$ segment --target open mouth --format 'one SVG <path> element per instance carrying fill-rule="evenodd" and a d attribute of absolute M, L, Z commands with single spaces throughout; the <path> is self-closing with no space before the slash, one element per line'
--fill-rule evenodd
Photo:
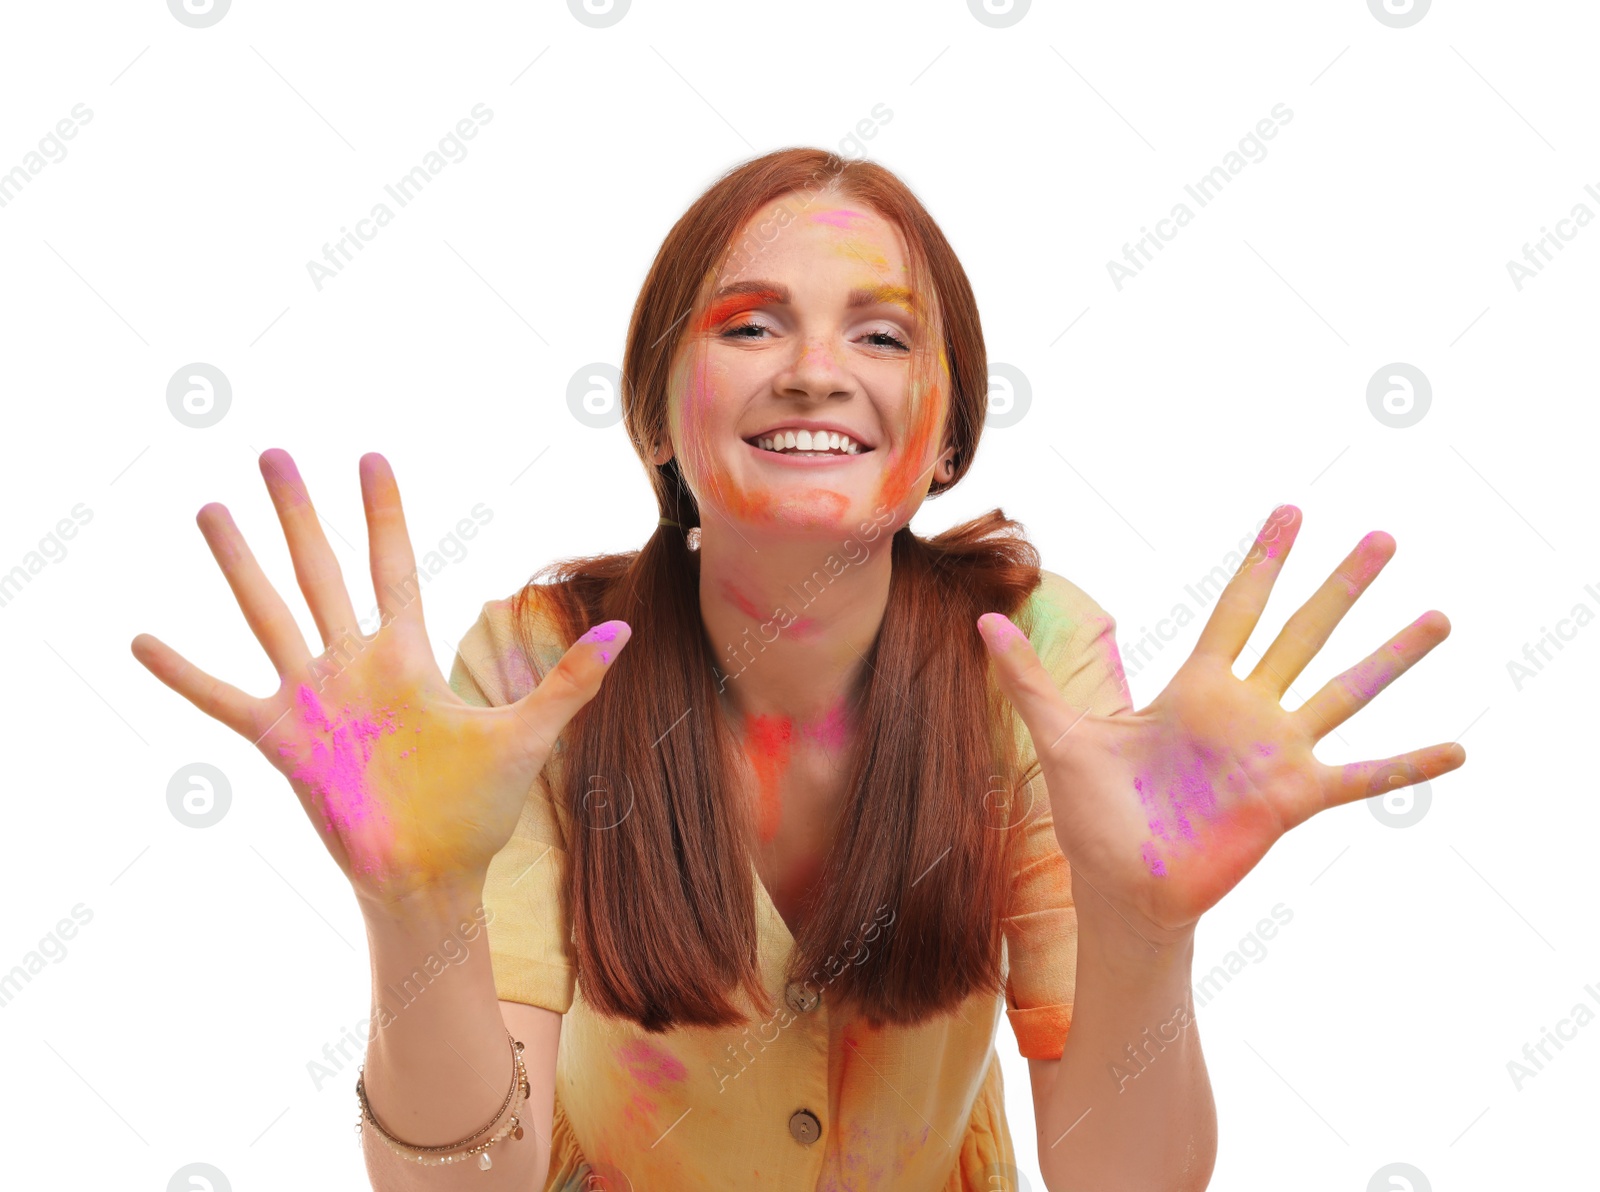
<path fill-rule="evenodd" d="M 873 449 L 856 441 L 848 435 L 836 432 L 787 429 L 745 439 L 746 443 L 762 453 L 779 457 L 797 459 L 843 459 L 868 453 Z"/>

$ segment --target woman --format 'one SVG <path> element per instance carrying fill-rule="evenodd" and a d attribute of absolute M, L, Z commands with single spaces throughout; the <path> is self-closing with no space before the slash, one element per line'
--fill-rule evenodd
<path fill-rule="evenodd" d="M 880 166 L 793 148 L 744 163 L 700 197 L 668 235 L 636 304 L 623 367 L 625 420 L 657 493 L 661 524 L 639 552 L 572 561 L 485 610 L 462 642 L 447 686 L 425 635 L 398 491 L 382 456 L 363 456 L 361 474 L 382 628 L 365 639 L 299 474 L 283 451 L 264 452 L 261 466 L 326 651 L 315 659 L 221 506 L 201 509 L 200 527 L 283 682 L 276 696 L 257 701 L 199 672 L 151 636 L 134 639 L 135 656 L 173 689 L 254 741 L 285 775 L 357 894 L 370 933 L 375 1011 L 360 1093 L 367 1164 L 374 1188 L 1002 1188 L 1016 1185 L 992 1036 L 1003 1004 L 1031 1072 L 1041 1169 L 1048 1189 L 1200 1189 L 1210 1181 L 1216 1122 L 1189 994 L 1194 926 L 1283 833 L 1319 810 L 1444 773 L 1465 761 L 1454 743 L 1340 768 L 1322 765 L 1311 748 L 1449 633 L 1444 615 L 1430 611 L 1290 714 L 1278 702 L 1395 548 L 1382 532 L 1365 537 L 1241 681 L 1231 672 L 1299 530 L 1299 510 L 1278 508 L 1216 605 L 1192 655 L 1154 704 L 1133 712 L 1107 615 L 1075 584 L 1049 571 L 999 510 L 925 541 L 906 525 L 924 498 L 952 487 L 970 465 L 987 408 L 987 367 L 973 294 L 951 248 L 912 193 Z M 444 939 L 467 941 L 461 959 L 437 960 Z"/>

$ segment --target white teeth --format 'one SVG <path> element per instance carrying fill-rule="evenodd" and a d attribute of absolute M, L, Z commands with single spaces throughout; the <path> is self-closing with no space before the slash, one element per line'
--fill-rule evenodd
<path fill-rule="evenodd" d="M 778 452 L 792 451 L 825 452 L 829 451 L 853 455 L 861 452 L 862 447 L 848 436 L 829 431 L 811 431 L 807 429 L 781 431 L 773 435 L 758 438 L 757 443 L 763 449 Z"/>

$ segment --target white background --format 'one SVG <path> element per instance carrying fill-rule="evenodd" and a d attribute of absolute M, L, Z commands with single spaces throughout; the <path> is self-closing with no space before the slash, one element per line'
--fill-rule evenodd
<path fill-rule="evenodd" d="M 81 902 L 94 918 L 0 1013 L 7 1186 L 162 1189 L 184 1163 L 211 1162 L 238 1188 L 362 1187 L 352 1069 L 316 1089 L 306 1065 L 367 1011 L 368 977 L 357 908 L 284 782 L 253 749 L 161 687 L 130 657 L 129 639 L 146 630 L 257 695 L 274 683 L 191 519 L 205 501 L 223 501 L 291 602 L 300 601 L 254 456 L 281 445 L 301 464 L 362 610 L 371 604 L 355 461 L 380 449 L 396 467 L 420 554 L 482 502 L 494 517 L 424 592 L 441 663 L 485 600 L 507 595 L 551 558 L 638 546 L 657 513 L 621 427 L 587 429 L 566 408 L 568 379 L 591 362 L 618 362 L 631 304 L 663 235 L 697 193 L 739 160 L 793 143 L 867 152 L 913 186 L 955 246 L 977 290 L 991 359 L 1023 370 L 1033 403 L 1018 425 L 990 431 L 964 484 L 917 515 L 924 534 L 998 505 L 1027 525 L 1049 568 L 1071 577 L 1117 616 L 1137 703 L 1153 698 L 1198 636 L 1196 620 L 1139 670 L 1129 649 L 1281 501 L 1301 506 L 1306 525 L 1254 646 L 1258 649 L 1366 531 L 1394 533 L 1399 553 L 1299 683 L 1292 704 L 1430 607 L 1455 625 L 1446 643 L 1319 749 L 1335 762 L 1461 738 L 1468 766 L 1434 783 L 1427 816 L 1399 830 L 1354 804 L 1296 829 L 1200 926 L 1196 970 L 1216 964 L 1279 902 L 1294 918 L 1200 1013 L 1222 1130 L 1216 1189 L 1363 1189 L 1385 1163 L 1412 1163 L 1435 1189 L 1592 1186 L 1600 1025 L 1588 1025 L 1518 1090 L 1506 1065 L 1600 988 L 1590 873 L 1596 845 L 1593 678 L 1600 628 L 1587 627 L 1519 690 L 1506 665 L 1580 602 L 1600 613 L 1593 503 L 1597 225 L 1588 225 L 1520 292 L 1505 265 L 1581 202 L 1600 215 L 1592 5 L 1441 3 L 1409 29 L 1385 26 L 1363 4 L 1035 5 L 1019 24 L 991 29 L 960 3 L 638 3 L 612 28 L 585 27 L 561 3 L 428 6 L 238 2 L 214 27 L 193 30 L 151 1 L 7 6 L 0 42 L 0 172 L 16 166 L 80 102 L 93 119 L 0 210 L 5 416 L 0 572 L 18 565 L 81 502 L 93 519 L 0 610 L 9 740 L 0 970 L 10 969 Z M 457 160 L 319 292 L 305 267 L 480 102 L 494 117 Z M 1294 114 L 1257 159 L 1119 291 L 1106 267 L 1281 102 Z M 168 378 L 190 362 L 212 363 L 232 381 L 232 407 L 215 427 L 190 429 L 167 410 Z M 226 773 L 234 802 L 220 824 L 195 831 L 167 810 L 167 780 L 195 760 Z M 1420 368 L 1434 396 L 1420 423 L 1392 429 L 1368 410 L 1368 379 L 1394 361 Z M 1025 1069 L 1002 1022 L 1011 1127 L 1030 1186 L 1039 1184 Z M 880 103 L 893 113 L 868 142 L 843 140 Z"/>

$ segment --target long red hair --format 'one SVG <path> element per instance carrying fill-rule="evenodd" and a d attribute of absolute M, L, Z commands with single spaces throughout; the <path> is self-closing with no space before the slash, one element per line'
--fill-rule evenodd
<path fill-rule="evenodd" d="M 660 526 L 638 551 L 558 561 L 541 570 L 517 596 L 515 610 L 532 658 L 531 603 L 553 611 L 567 644 L 598 621 L 621 617 L 635 632 L 598 693 L 565 730 L 562 798 L 569 811 L 576 980 L 599 1013 L 630 1018 L 650 1030 L 744 1022 L 737 991 L 763 1016 L 772 1009 L 758 968 L 750 810 L 733 777 L 740 744 L 719 712 L 718 656 L 707 639 L 699 611 L 699 559 L 683 539 L 701 515 L 674 459 L 654 466 L 649 450 L 667 434 L 668 385 L 674 355 L 708 284 L 741 253 L 759 253 L 765 228 L 740 238 L 752 216 L 776 198 L 798 210 L 825 189 L 875 209 L 902 232 L 912 276 L 930 288 L 949 373 L 948 441 L 955 446 L 955 475 L 929 488 L 933 496 L 957 482 L 970 465 L 988 407 L 987 361 L 975 299 L 955 253 L 923 206 L 897 177 L 876 163 L 795 147 L 757 157 L 730 170 L 693 203 L 667 234 L 641 290 L 630 323 L 621 375 L 625 426 L 649 472 L 661 515 L 682 526 Z M 1011 714 L 994 685 L 974 620 L 988 610 L 1016 616 L 1040 581 L 1038 555 L 1015 522 L 996 510 L 924 540 L 903 527 L 891 537 L 891 586 L 882 626 L 849 703 L 856 732 L 841 818 L 787 976 L 853 1005 L 873 1023 L 918 1023 L 981 991 L 997 992 L 1011 831 L 1006 811 L 1031 775 L 1016 775 Z"/>

